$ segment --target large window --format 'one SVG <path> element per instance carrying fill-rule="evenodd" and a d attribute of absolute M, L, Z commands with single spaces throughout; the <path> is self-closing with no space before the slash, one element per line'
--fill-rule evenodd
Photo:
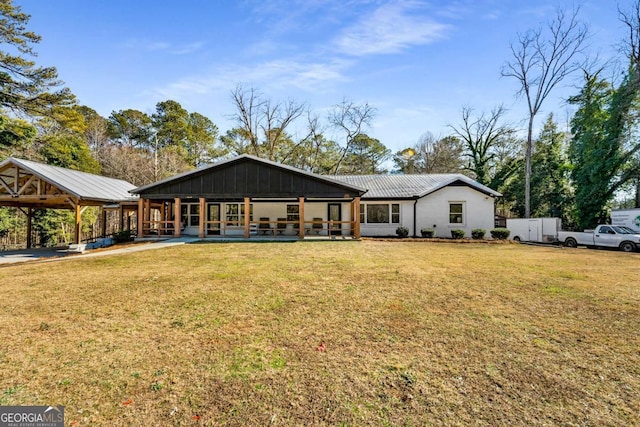
<path fill-rule="evenodd" d="M 225 218 L 227 225 L 232 226 L 243 226 L 245 218 L 245 203 L 227 203 L 226 205 Z M 253 204 L 250 204 L 249 220 L 252 221 L 253 219 Z"/>
<path fill-rule="evenodd" d="M 299 221 L 300 217 L 299 216 L 299 205 L 295 204 L 288 204 L 286 208 L 287 210 L 287 221 Z"/>
<path fill-rule="evenodd" d="M 182 203 L 181 206 L 181 221 L 184 226 L 199 226 L 199 216 L 200 208 L 199 203 Z"/>
<path fill-rule="evenodd" d="M 464 224 L 464 204 L 460 202 L 449 202 L 449 224 Z"/>
<path fill-rule="evenodd" d="M 390 204 L 384 203 L 376 204 L 372 203 L 362 204 L 360 215 L 360 223 L 377 224 L 388 224 L 390 223 L 395 224 L 400 223 L 400 204 Z"/>

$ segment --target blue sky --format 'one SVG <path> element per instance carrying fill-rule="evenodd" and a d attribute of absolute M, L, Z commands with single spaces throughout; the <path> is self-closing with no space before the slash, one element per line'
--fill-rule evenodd
<path fill-rule="evenodd" d="M 413 145 L 424 132 L 447 135 L 447 124 L 458 123 L 462 106 L 470 106 L 479 112 L 503 103 L 509 110 L 509 120 L 516 124 L 526 116 L 524 101 L 516 101 L 517 82 L 500 77 L 500 68 L 509 57 L 509 43 L 521 33 L 552 18 L 560 1 L 471 0 L 449 1 L 304 0 L 172 1 L 74 0 L 38 1 L 14 0 L 32 17 L 28 28 L 44 38 L 36 48 L 38 65 L 56 66 L 60 77 L 82 102 L 106 117 L 114 110 L 133 108 L 152 114 L 157 102 L 173 98 L 191 112 L 200 112 L 214 121 L 222 133 L 234 126 L 229 117 L 234 111 L 229 95 L 238 83 L 255 88 L 274 101 L 291 99 L 308 104 L 312 110 L 325 117 L 327 109 L 345 99 L 372 104 L 378 112 L 369 133 L 394 151 Z M 580 6 L 580 18 L 590 26 L 589 55 L 605 60 L 617 57 L 616 47 L 626 34 L 618 19 L 617 5 L 628 10 L 632 0 L 593 0 L 566 4 Z M 561 122 L 567 118 L 566 98 L 580 82 L 578 77 L 559 88 L 545 104 L 539 122 L 551 111 Z"/>

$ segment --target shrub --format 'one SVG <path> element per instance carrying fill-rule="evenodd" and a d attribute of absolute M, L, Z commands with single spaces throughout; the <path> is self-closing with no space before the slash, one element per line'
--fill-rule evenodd
<path fill-rule="evenodd" d="M 483 239 L 486 233 L 486 231 L 485 229 L 477 228 L 476 229 L 472 229 L 471 236 L 472 234 L 472 239 L 476 240 L 480 240 Z"/>
<path fill-rule="evenodd" d="M 465 231 L 461 229 L 452 229 L 451 231 L 451 235 L 453 239 L 460 239 L 464 238 L 465 235 Z"/>
<path fill-rule="evenodd" d="M 400 238 L 404 238 L 408 237 L 409 233 L 409 229 L 407 227 L 401 226 L 396 229 L 396 233 Z"/>
<path fill-rule="evenodd" d="M 429 238 L 433 238 L 435 234 L 435 230 L 430 228 L 423 228 L 422 227 L 421 232 L 422 237 Z"/>
<path fill-rule="evenodd" d="M 491 237 L 495 239 L 502 240 L 504 240 L 508 238 L 510 234 L 510 230 L 506 228 L 495 228 L 491 230 L 490 231 Z"/>
<path fill-rule="evenodd" d="M 134 240 L 134 237 L 130 230 L 124 230 L 117 232 L 113 233 L 113 239 L 115 243 L 120 243 L 132 241 Z"/>

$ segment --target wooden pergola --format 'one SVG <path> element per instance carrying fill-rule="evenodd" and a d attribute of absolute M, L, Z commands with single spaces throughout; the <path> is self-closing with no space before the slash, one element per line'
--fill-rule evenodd
<path fill-rule="evenodd" d="M 80 243 L 81 235 L 81 214 L 88 206 L 96 206 L 101 207 L 107 204 L 134 200 L 136 197 L 128 192 L 136 187 L 125 181 L 11 157 L 0 163 L 0 206 L 17 208 L 27 216 L 27 247 L 31 248 L 32 214 L 34 209 L 65 209 L 74 211 L 75 223 L 75 243 Z M 106 222 L 104 208 L 102 212 L 103 236 Z"/>

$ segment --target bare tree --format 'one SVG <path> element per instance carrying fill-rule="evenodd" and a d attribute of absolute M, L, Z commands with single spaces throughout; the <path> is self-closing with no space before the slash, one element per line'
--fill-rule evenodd
<path fill-rule="evenodd" d="M 435 137 L 431 132 L 427 132 L 420 137 L 415 148 L 408 148 L 401 151 L 396 154 L 393 159 L 399 172 L 406 174 L 416 174 L 459 173 L 464 169 L 463 154 L 463 146 L 459 138 L 454 136 L 440 137 Z"/>
<path fill-rule="evenodd" d="M 289 139 L 285 130 L 298 118 L 305 112 L 305 105 L 291 100 L 284 102 L 273 102 L 268 99 L 263 99 L 261 94 L 254 88 L 245 89 L 242 85 L 238 85 L 231 95 L 232 99 L 237 111 L 232 117 L 237 123 L 236 136 L 241 137 L 248 142 L 248 148 L 257 156 L 266 158 L 270 160 L 278 160 L 278 155 L 280 144 Z"/>
<path fill-rule="evenodd" d="M 567 76 L 581 68 L 582 64 L 578 59 L 583 50 L 588 32 L 587 27 L 577 19 L 578 9 L 574 9 L 569 15 L 563 9 L 558 9 L 555 18 L 544 27 L 530 30 L 519 36 L 517 42 L 509 44 L 513 58 L 504 65 L 501 72 L 502 76 L 515 78 L 521 85 L 518 95 L 526 98 L 529 114 L 527 136 L 525 148 L 525 216 L 530 217 L 530 199 L 531 162 L 534 120 L 551 91 Z"/>
<path fill-rule="evenodd" d="M 334 106 L 329 113 L 328 118 L 329 124 L 333 127 L 344 133 L 345 139 L 345 145 L 342 147 L 340 156 L 333 169 L 333 173 L 337 173 L 355 138 L 371 125 L 371 121 L 375 115 L 375 108 L 366 103 L 362 104 L 357 104 L 350 100 L 344 99 L 341 103 Z"/>
<path fill-rule="evenodd" d="M 449 125 L 455 135 L 462 141 L 465 151 L 465 155 L 470 158 L 470 162 L 467 168 L 473 172 L 480 183 L 488 184 L 490 180 L 489 173 L 492 162 L 498 153 L 497 148 L 499 148 L 502 140 L 510 138 L 515 132 L 511 126 L 501 123 L 502 118 L 507 111 L 501 104 L 493 109 L 490 113 L 483 112 L 478 116 L 473 116 L 473 109 L 467 106 L 462 108 L 462 122 L 457 125 Z"/>

